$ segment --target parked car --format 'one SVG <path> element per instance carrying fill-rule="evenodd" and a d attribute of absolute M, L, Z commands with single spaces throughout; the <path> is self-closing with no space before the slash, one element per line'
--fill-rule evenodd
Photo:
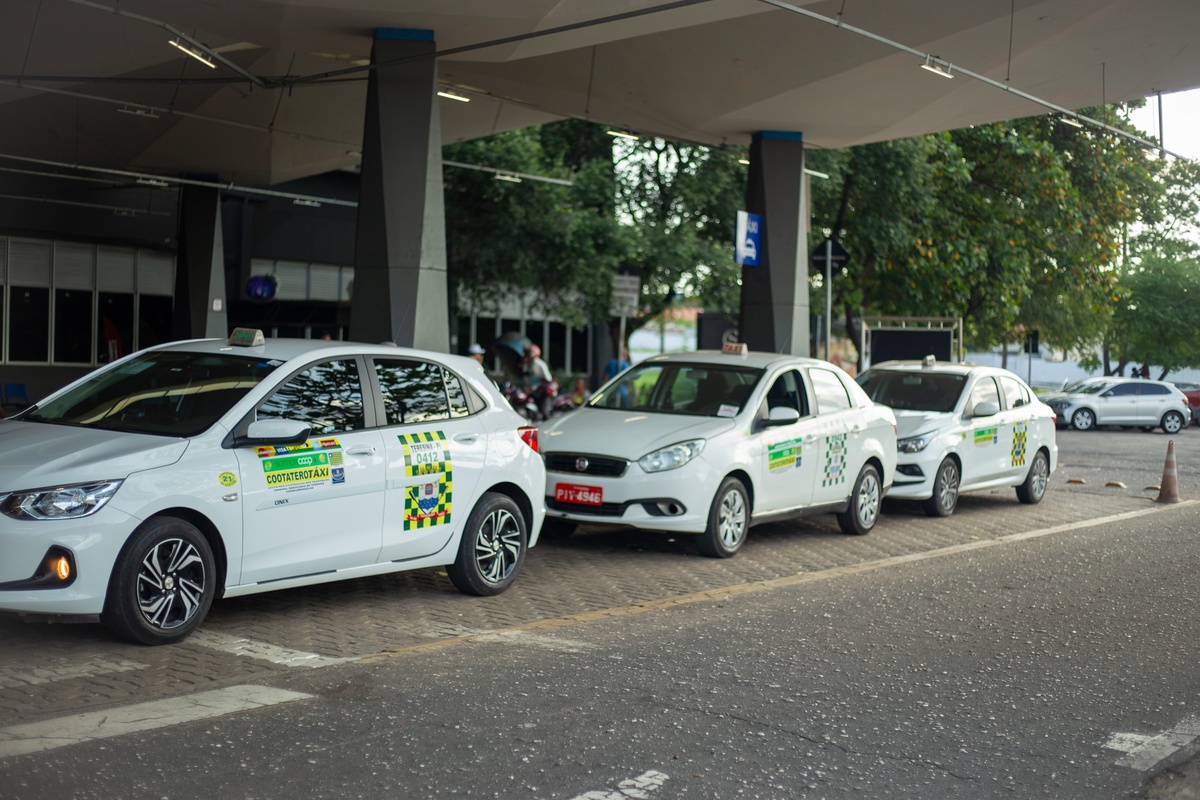
<path fill-rule="evenodd" d="M 894 417 L 889 409 L 873 404 L 848 375 L 829 363 L 807 358 L 744 351 L 744 346 L 727 346 L 726 350 L 665 354 L 646 359 L 602 386 L 585 406 L 542 426 L 540 436 L 547 468 L 547 532 L 566 533 L 580 523 L 617 525 L 694 534 L 699 551 L 713 557 L 732 557 L 743 545 L 751 525 L 801 514 L 836 512 L 842 531 L 864 535 L 875 525 L 881 500 L 892 482 L 896 460 Z"/>
<path fill-rule="evenodd" d="M 898 454 L 897 473 L 889 496 L 923 501 L 924 512 L 932 516 L 950 516 L 961 492 L 1014 485 L 1020 502 L 1036 505 L 1045 495 L 1049 477 L 1058 465 L 1054 411 L 1038 399 L 1028 385 L 1014 374 L 1004 369 L 955 363 L 935 362 L 932 357 L 924 361 L 895 361 L 875 365 L 857 378 L 871 400 L 891 407 L 897 419 Z"/>
<path fill-rule="evenodd" d="M 1174 386 L 1180 390 L 1186 397 L 1192 412 L 1192 421 L 1200 423 L 1200 387 L 1200 383 L 1174 381 Z"/>
<path fill-rule="evenodd" d="M 455 587 L 473 595 L 494 595 L 511 585 L 542 524 L 545 477 L 536 434 L 508 405 L 478 364 L 471 359 L 383 345 L 263 338 L 261 332 L 238 329 L 230 339 L 174 343 L 140 351 L 93 372 L 0 425 L 0 611 L 104 621 L 119 636 L 150 645 L 179 641 L 199 626 L 214 599 L 444 564 Z"/>
<path fill-rule="evenodd" d="M 1091 430 L 1101 425 L 1136 426 L 1148 430 L 1158 426 L 1171 435 L 1178 432 L 1191 422 L 1191 407 L 1183 393 L 1169 382 L 1135 378 L 1110 377 L 1104 380 L 1086 384 L 1073 393 L 1050 399 L 1048 403 L 1056 412 L 1058 426 L 1071 426 L 1078 430 Z"/>

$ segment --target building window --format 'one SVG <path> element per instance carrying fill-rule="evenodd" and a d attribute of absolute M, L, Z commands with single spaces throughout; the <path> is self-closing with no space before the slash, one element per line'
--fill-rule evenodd
<path fill-rule="evenodd" d="M 133 352 L 134 311 L 134 298 L 132 294 L 105 292 L 100 292 L 98 298 L 97 341 L 97 364 L 109 363 Z"/>
<path fill-rule="evenodd" d="M 54 362 L 68 364 L 92 364 L 93 295 L 92 291 L 57 289 L 55 293 L 54 316 Z"/>
<path fill-rule="evenodd" d="M 8 330 L 9 360 L 15 362 L 47 362 L 49 353 L 49 327 L 50 316 L 49 289 L 14 286 L 9 288 L 9 326 Z"/>

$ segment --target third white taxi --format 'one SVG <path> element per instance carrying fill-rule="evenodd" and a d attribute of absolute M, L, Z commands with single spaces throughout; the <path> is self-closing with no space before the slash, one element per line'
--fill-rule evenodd
<path fill-rule="evenodd" d="M 931 516 L 947 516 L 954 512 L 960 492 L 1013 485 L 1021 503 L 1038 504 L 1046 492 L 1048 479 L 1057 464 L 1054 410 L 1037 399 L 1032 390 L 1016 375 L 1004 369 L 958 363 L 934 362 L 932 355 L 925 360 L 885 362 L 865 371 L 857 380 L 873 400 L 893 408 L 897 421 L 899 453 L 896 478 L 890 496 L 923 501 L 924 511 Z"/>
<path fill-rule="evenodd" d="M 882 499 L 892 481 L 896 462 L 895 421 L 891 410 L 873 403 L 845 372 L 826 362 L 793 356 L 746 352 L 743 346 L 727 346 L 725 350 L 666 354 L 648 358 L 609 381 L 586 405 L 541 427 L 539 434 L 547 469 L 547 531 L 563 533 L 581 523 L 624 525 L 645 529 L 695 534 L 699 551 L 713 557 L 731 557 L 742 547 L 750 525 L 800 514 L 835 512 L 845 533 L 866 534 L 875 524 Z"/>

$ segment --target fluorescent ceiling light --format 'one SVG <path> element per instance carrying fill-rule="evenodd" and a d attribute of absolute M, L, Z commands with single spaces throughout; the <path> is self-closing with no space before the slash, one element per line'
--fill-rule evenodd
<path fill-rule="evenodd" d="M 620 138 L 625 138 L 635 140 L 640 139 L 636 134 L 624 131 L 614 130 L 608 130 L 607 135 Z"/>
<path fill-rule="evenodd" d="M 1063 115 L 1058 119 L 1065 124 L 1081 129 L 1085 126 L 1078 119 L 1065 115 Z"/>
<path fill-rule="evenodd" d="M 466 102 L 470 102 L 470 98 L 455 93 L 447 90 L 442 90 L 437 92 L 437 96 L 447 99 L 453 100 L 466 103 Z"/>
<path fill-rule="evenodd" d="M 294 205 L 316 208 L 321 207 L 321 203 L 315 200 L 302 198 L 297 198 L 292 201 Z"/>
<path fill-rule="evenodd" d="M 158 187 L 167 187 L 170 185 L 167 181 L 151 178 L 140 177 L 135 180 L 139 184 Z"/>
<path fill-rule="evenodd" d="M 211 68 L 215 68 L 215 64 L 206 53 L 182 43 L 177 39 L 168 40 L 170 44 L 194 59 Z"/>
<path fill-rule="evenodd" d="M 737 163 L 744 165 L 748 165 L 751 163 L 750 160 L 743 158 L 738 158 Z"/>
<path fill-rule="evenodd" d="M 929 55 L 921 66 L 924 69 L 946 78 L 953 78 L 950 65 L 939 61 L 934 56 Z"/>
<path fill-rule="evenodd" d="M 119 107 L 115 110 L 120 113 L 144 117 L 152 119 L 158 119 L 159 115 L 148 109 L 124 106 L 125 107 Z"/>
<path fill-rule="evenodd" d="M 511 182 L 518 183 L 522 182 L 522 178 L 512 175 L 501 173 L 495 174 L 495 180 L 499 180 Z"/>

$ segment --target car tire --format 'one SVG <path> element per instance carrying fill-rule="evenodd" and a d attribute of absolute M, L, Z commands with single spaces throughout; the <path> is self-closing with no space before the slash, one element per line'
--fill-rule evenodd
<path fill-rule="evenodd" d="M 1176 411 L 1168 411 L 1163 416 L 1160 425 L 1164 432 L 1170 434 L 1179 433 L 1185 426 L 1185 421 L 1183 415 Z"/>
<path fill-rule="evenodd" d="M 561 519 L 546 517 L 543 523 L 540 536 L 542 538 L 552 539 L 556 540 L 569 538 L 575 533 L 578 527 L 578 523 Z"/>
<path fill-rule="evenodd" d="M 173 517 L 154 517 L 139 526 L 123 547 L 115 563 L 101 620 L 113 633 L 124 639 L 146 645 L 162 645 L 181 641 L 194 631 L 206 616 L 215 596 L 218 578 L 211 546 L 202 533 L 192 523 Z"/>
<path fill-rule="evenodd" d="M 750 506 L 748 494 L 741 481 L 733 477 L 727 477 L 721 484 L 713 499 L 708 518 L 707 529 L 697 537 L 696 543 L 699 550 L 705 556 L 716 558 L 729 558 L 736 554 L 745 542 L 749 526 Z"/>
<path fill-rule="evenodd" d="M 447 567 L 447 573 L 454 586 L 463 593 L 479 596 L 491 596 L 501 593 L 513 583 L 522 565 L 527 547 L 526 523 L 516 503 L 506 495 L 489 491 L 482 497 L 469 516 L 462 535 L 456 560 Z"/>
<path fill-rule="evenodd" d="M 1071 423 L 1076 430 L 1085 431 L 1094 429 L 1096 426 L 1096 419 L 1094 414 L 1090 409 L 1082 408 L 1077 410 L 1072 414 Z"/>
<path fill-rule="evenodd" d="M 883 492 L 881 480 L 878 472 L 874 466 L 866 464 L 855 481 L 848 508 L 843 512 L 837 514 L 838 523 L 844 533 L 852 535 L 864 535 L 870 532 L 878 521 Z"/>
<path fill-rule="evenodd" d="M 937 470 L 934 483 L 932 496 L 923 502 L 923 509 L 928 516 L 937 517 L 949 517 L 955 509 L 958 497 L 960 482 L 959 469 L 954 459 L 948 457 L 943 460 Z"/>
<path fill-rule="evenodd" d="M 1038 451 L 1034 456 L 1031 466 L 1024 482 L 1015 488 L 1019 501 L 1024 504 L 1036 504 L 1040 502 L 1046 493 L 1050 473 L 1048 459 L 1044 451 Z"/>

